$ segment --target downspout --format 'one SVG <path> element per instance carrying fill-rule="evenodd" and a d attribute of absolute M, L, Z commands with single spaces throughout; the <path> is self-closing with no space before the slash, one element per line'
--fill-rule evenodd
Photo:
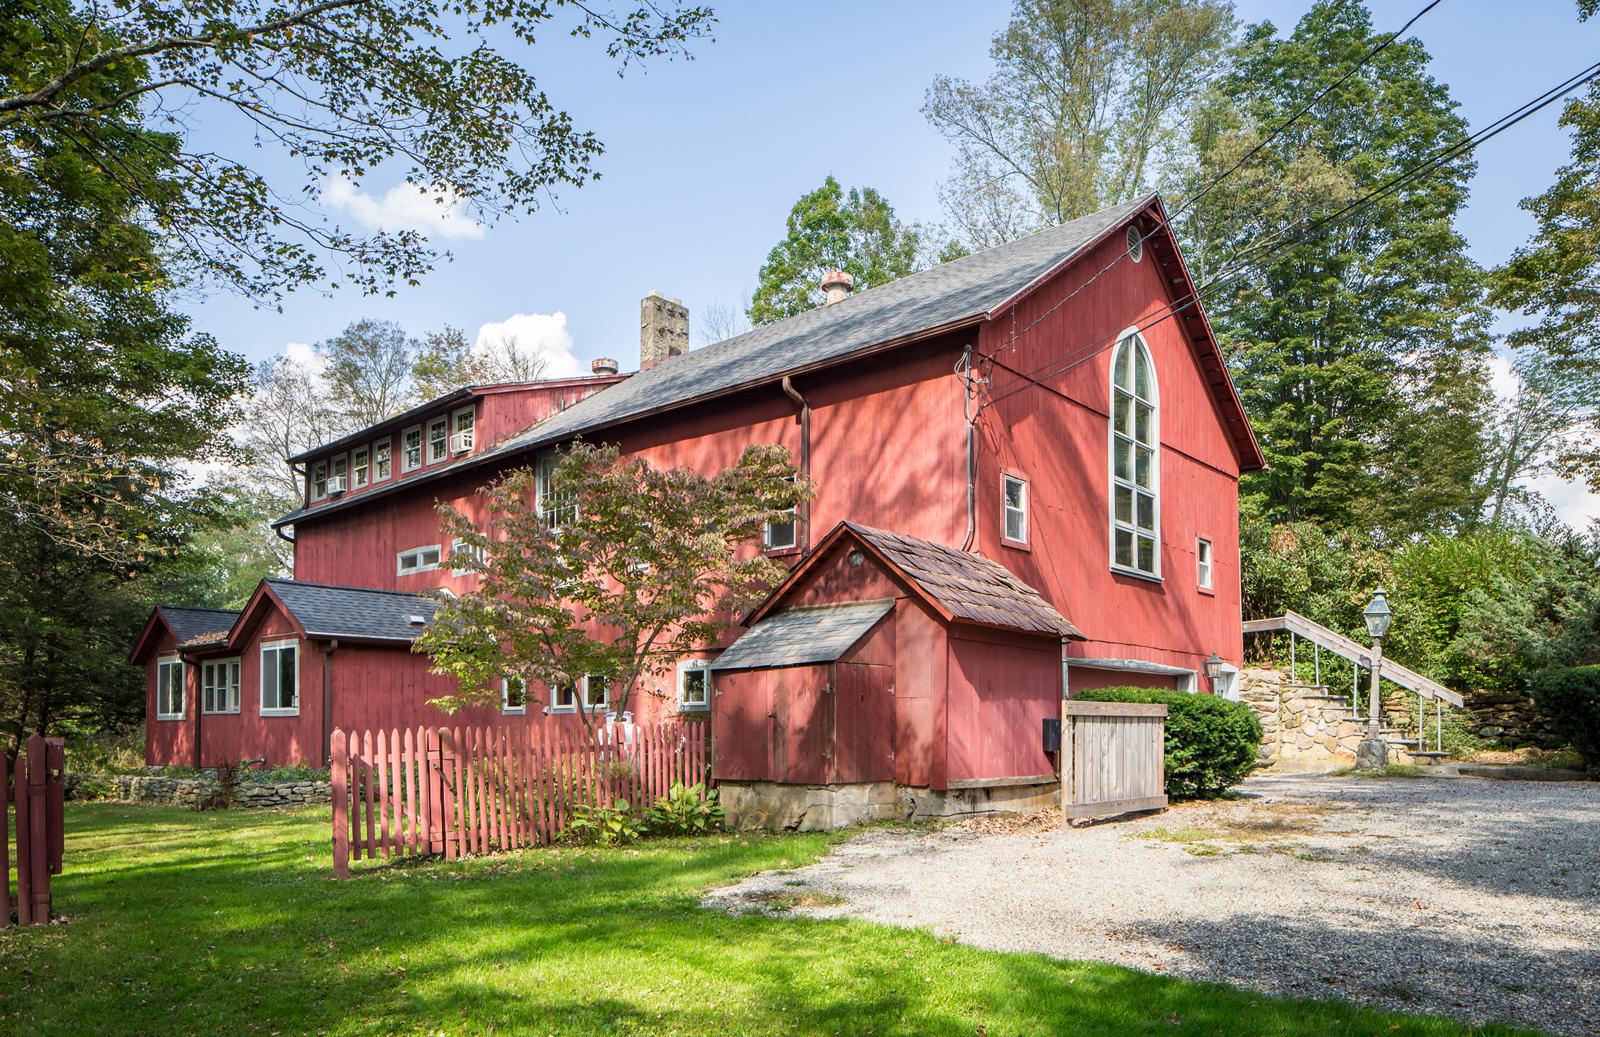
<path fill-rule="evenodd" d="M 331 736 L 333 728 L 332 656 L 338 645 L 337 639 L 330 639 L 323 646 L 323 706 L 322 739 L 322 766 L 326 767 L 331 766 Z"/>
<path fill-rule="evenodd" d="M 809 482 L 810 475 L 811 419 L 812 407 L 808 400 L 795 389 L 790 376 L 785 375 L 781 382 L 782 391 L 798 406 L 801 428 L 800 475 Z M 810 546 L 811 503 L 809 497 L 799 505 L 802 515 L 801 538 L 800 543 L 802 556 L 808 555 Z"/>
<path fill-rule="evenodd" d="M 972 548 L 976 531 L 976 480 L 975 427 L 977 416 L 972 410 L 972 384 L 970 375 L 972 347 L 970 343 L 964 347 L 962 356 L 956 366 L 956 372 L 961 379 L 963 388 L 963 406 L 965 425 L 966 501 L 966 532 L 961 549 L 968 552 Z"/>
<path fill-rule="evenodd" d="M 194 753 L 193 766 L 197 769 L 203 769 L 202 754 L 202 717 L 204 712 L 203 705 L 203 681 L 197 679 L 193 698 L 194 718 Z M 186 702 L 189 702 L 189 690 L 188 686 L 190 674 L 197 671 L 192 657 L 179 652 L 179 659 L 183 666 Z"/>

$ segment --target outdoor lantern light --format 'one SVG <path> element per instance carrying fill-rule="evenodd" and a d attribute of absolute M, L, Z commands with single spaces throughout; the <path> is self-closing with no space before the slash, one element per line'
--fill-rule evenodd
<path fill-rule="evenodd" d="M 1363 614 L 1369 634 L 1375 639 L 1380 639 L 1387 635 L 1393 617 L 1383 587 L 1379 586 L 1375 591 L 1371 601 L 1364 610 Z"/>
<path fill-rule="evenodd" d="M 1214 683 L 1221 676 L 1224 666 L 1224 662 L 1217 653 L 1213 652 L 1207 660 L 1203 663 L 1205 673 L 1208 679 Z"/>

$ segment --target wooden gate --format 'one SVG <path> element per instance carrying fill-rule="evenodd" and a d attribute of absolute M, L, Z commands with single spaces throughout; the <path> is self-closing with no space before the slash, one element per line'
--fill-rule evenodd
<path fill-rule="evenodd" d="M 10 925 L 14 914 L 18 925 L 48 924 L 52 911 L 50 877 L 61 873 L 64 841 L 64 742 L 58 738 L 46 739 L 36 734 L 27 740 L 24 753 L 4 768 L 0 801 L 0 877 L 5 881 L 6 907 L 0 914 L 0 926 Z M 8 841 L 6 805 L 15 804 L 16 860 L 17 883 L 15 895 L 10 888 L 11 852 Z"/>
<path fill-rule="evenodd" d="M 1164 721 L 1168 711 L 1165 705 L 1108 702 L 1082 702 L 1071 700 L 1063 701 L 1062 762 L 1062 801 L 1065 820 L 1165 808 L 1168 800 L 1164 792 Z"/>
<path fill-rule="evenodd" d="M 692 785 L 710 780 L 706 723 L 615 726 L 596 745 L 582 733 L 546 728 L 422 728 L 371 732 L 334 731 L 331 737 L 334 869 L 336 877 L 347 877 L 351 859 L 431 854 L 453 857 L 552 843 L 566 828 L 579 805 L 610 805 L 625 799 L 632 807 L 650 806 L 676 783 Z"/>

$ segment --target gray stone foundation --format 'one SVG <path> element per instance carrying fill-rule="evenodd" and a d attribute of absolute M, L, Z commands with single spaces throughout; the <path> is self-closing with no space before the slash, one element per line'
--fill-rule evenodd
<path fill-rule="evenodd" d="M 717 785 L 729 828 L 805 831 L 825 831 L 878 820 L 924 820 L 971 815 L 1031 812 L 1059 805 L 1059 780 L 1053 779 L 1018 784 L 1004 781 L 981 786 L 938 790 L 882 782 L 817 785 L 723 781 Z"/>
<path fill-rule="evenodd" d="M 154 775 L 112 775 L 66 774 L 64 793 L 66 799 L 92 799 L 144 803 L 195 808 L 212 804 L 219 791 L 219 784 L 214 780 L 205 777 L 179 778 Z M 331 802 L 331 784 L 313 781 L 266 784 L 243 781 L 236 785 L 233 808 L 249 808 L 290 806 L 326 803 Z"/>

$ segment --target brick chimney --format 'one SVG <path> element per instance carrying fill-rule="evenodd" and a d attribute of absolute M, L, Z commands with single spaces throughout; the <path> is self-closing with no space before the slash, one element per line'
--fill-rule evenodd
<path fill-rule="evenodd" d="M 593 374 L 599 376 L 618 375 L 619 369 L 618 361 L 613 358 L 599 358 L 592 361 L 591 366 Z"/>
<path fill-rule="evenodd" d="M 825 293 L 826 297 L 824 305 L 829 305 L 842 301 L 852 293 L 854 286 L 853 276 L 839 269 L 825 274 L 821 281 L 821 287 Z"/>
<path fill-rule="evenodd" d="M 689 342 L 688 310 L 679 299 L 663 297 L 658 291 L 652 291 L 641 301 L 640 370 L 647 370 L 664 361 L 687 351 Z"/>

